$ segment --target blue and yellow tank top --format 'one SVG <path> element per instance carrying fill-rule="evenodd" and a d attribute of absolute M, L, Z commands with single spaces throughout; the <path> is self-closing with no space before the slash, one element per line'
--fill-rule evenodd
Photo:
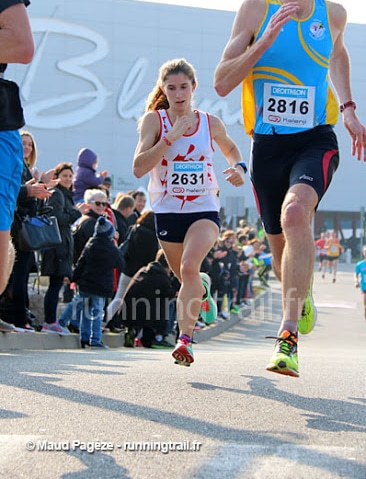
<path fill-rule="evenodd" d="M 273 44 L 262 56 L 242 83 L 242 108 L 246 132 L 251 136 L 253 132 L 263 134 L 285 134 L 302 132 L 318 125 L 330 124 L 335 125 L 338 118 L 338 109 L 337 102 L 330 87 L 328 73 L 333 41 L 330 27 L 327 0 L 313 0 L 312 11 L 308 17 L 300 20 L 293 18 L 286 24 Z M 255 42 L 262 36 L 272 16 L 282 5 L 281 0 L 266 0 L 266 13 L 262 23 L 255 37 Z"/>

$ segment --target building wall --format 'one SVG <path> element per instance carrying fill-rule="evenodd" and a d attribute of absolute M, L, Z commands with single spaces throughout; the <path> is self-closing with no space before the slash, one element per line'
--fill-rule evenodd
<path fill-rule="evenodd" d="M 138 180 L 131 174 L 131 164 L 137 140 L 137 120 L 144 111 L 145 99 L 155 84 L 159 66 L 169 58 L 184 57 L 196 66 L 199 85 L 195 97 L 197 107 L 219 115 L 225 123 L 230 134 L 240 147 L 245 160 L 249 161 L 250 141 L 242 129 L 239 87 L 225 99 L 218 97 L 213 87 L 213 74 L 230 34 L 235 13 L 149 3 L 127 0 L 34 0 L 28 9 L 37 46 L 37 52 L 31 66 L 10 66 L 7 75 L 19 82 L 27 122 L 26 126 L 35 136 L 39 152 L 38 167 L 46 170 L 61 161 L 75 161 L 80 147 L 90 147 L 100 156 L 100 168 L 108 169 L 113 178 L 114 191 L 126 191 L 133 188 L 146 187 L 148 178 Z M 330 190 L 320 207 L 327 210 L 354 211 L 365 205 L 364 182 L 366 164 L 357 162 L 350 154 L 351 141 L 340 123 L 336 129 L 339 135 L 342 162 Z M 366 122 L 366 111 L 364 87 L 366 72 L 361 49 L 366 43 L 366 26 L 350 25 L 345 36 L 352 61 L 352 83 L 360 117 Z M 255 208 L 255 203 L 249 182 L 239 190 L 231 188 L 219 173 L 225 168 L 225 160 L 218 150 L 216 157 L 223 206 L 226 196 L 245 196 L 245 206 Z"/>

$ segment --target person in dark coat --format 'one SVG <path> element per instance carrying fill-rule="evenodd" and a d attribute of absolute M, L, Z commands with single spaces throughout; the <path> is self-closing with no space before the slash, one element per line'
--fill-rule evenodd
<path fill-rule="evenodd" d="M 73 229 L 74 245 L 74 263 L 75 265 L 86 243 L 93 235 L 96 222 L 100 216 L 106 216 L 106 210 L 108 203 L 107 197 L 103 190 L 96 189 L 90 189 L 85 192 L 84 198 L 85 204 L 87 204 L 89 209 L 86 214 L 85 213 Z"/>
<path fill-rule="evenodd" d="M 169 322 L 170 303 L 175 300 L 176 290 L 170 277 L 171 271 L 164 254 L 163 249 L 159 249 L 156 255 L 155 261 L 150 262 L 145 266 L 139 269 L 130 282 L 123 299 L 122 316 L 122 322 L 127 328 L 125 335 L 125 347 L 133 347 L 137 332 L 142 329 L 143 333 L 141 337 L 141 341 L 144 346 L 160 349 L 175 347 L 163 337 L 170 333 L 172 326 Z"/>
<path fill-rule="evenodd" d="M 47 204 L 53 208 L 52 215 L 56 217 L 58 222 L 62 243 L 55 247 L 46 249 L 42 251 L 41 273 L 44 276 L 49 276 L 49 286 L 44 298 L 44 323 L 42 332 L 63 334 L 57 322 L 57 308 L 59 293 L 64 281 L 65 277 L 71 279 L 72 275 L 73 253 L 74 250 L 73 239 L 71 232 L 71 225 L 87 211 L 88 206 L 82 203 L 75 206 L 73 198 L 72 184 L 73 176 L 72 163 L 59 163 L 55 169 L 55 176 L 59 181 L 58 185 L 53 189 L 51 197 Z"/>
<path fill-rule="evenodd" d="M 78 285 L 83 304 L 81 313 L 80 334 L 81 346 L 107 347 L 102 343 L 102 323 L 104 314 L 105 298 L 111 296 L 113 292 L 113 284 L 114 280 L 113 269 L 122 269 L 122 260 L 117 246 L 114 241 L 116 231 L 112 223 L 102 215 L 96 222 L 94 235 L 87 243 L 75 267 L 73 279 Z"/>
<path fill-rule="evenodd" d="M 21 135 L 23 147 L 23 168 L 19 193 L 17 198 L 15 214 L 11 228 L 11 236 L 15 251 L 15 260 L 9 281 L 5 291 L 1 298 L 2 306 L 6 307 L 9 317 L 6 318 L 8 322 L 13 323 L 16 331 L 21 332 L 35 332 L 31 326 L 30 319 L 28 289 L 28 279 L 31 266 L 34 261 L 34 252 L 26 251 L 21 250 L 18 240 L 23 218 L 27 216 L 34 216 L 37 212 L 37 200 L 45 200 L 51 196 L 51 192 L 47 188 L 48 184 L 50 187 L 55 186 L 52 178 L 54 174 L 54 170 L 50 170 L 41 174 L 40 178 L 41 182 L 38 182 L 38 178 L 34 178 L 31 171 L 34 167 L 37 160 L 37 155 L 36 144 L 33 136 L 29 131 L 21 130 Z"/>
<path fill-rule="evenodd" d="M 112 328 L 116 325 L 113 323 L 115 314 L 119 311 L 122 305 L 122 298 L 131 279 L 141 267 L 145 266 L 150 262 L 154 260 L 159 248 L 159 243 L 157 239 L 155 231 L 154 212 L 151 210 L 146 210 L 138 219 L 135 225 L 131 226 L 131 233 L 126 241 L 128 241 L 124 255 L 124 262 L 121 274 L 119 278 L 118 289 L 112 301 L 107 308 L 107 326 Z"/>
<path fill-rule="evenodd" d="M 128 232 L 129 226 L 127 219 L 132 213 L 134 207 L 135 201 L 133 197 L 129 195 L 125 194 L 120 194 L 116 199 L 112 207 L 113 212 L 116 220 L 116 227 L 118 234 L 118 246 L 120 246 L 124 241 Z"/>

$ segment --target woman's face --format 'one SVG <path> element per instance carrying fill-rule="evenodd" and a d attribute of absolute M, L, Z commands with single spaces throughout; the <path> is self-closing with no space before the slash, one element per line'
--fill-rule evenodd
<path fill-rule="evenodd" d="M 163 91 L 167 97 L 169 104 L 169 106 L 175 110 L 184 110 L 191 109 L 191 101 L 194 88 L 191 81 L 188 76 L 183 73 L 176 74 L 172 74 L 168 76 L 162 88 Z"/>
<path fill-rule="evenodd" d="M 71 170 L 69 169 L 63 169 L 58 176 L 59 182 L 60 185 L 68 189 L 72 186 L 73 176 L 73 174 Z"/>
<path fill-rule="evenodd" d="M 33 150 L 33 143 L 32 138 L 28 135 L 24 135 L 22 136 L 23 152 L 23 156 L 24 160 L 27 160 L 30 156 Z"/>
<path fill-rule="evenodd" d="M 90 207 L 92 211 L 99 215 L 103 215 L 105 211 L 105 209 L 107 205 L 107 199 L 103 196 L 99 196 L 95 198 L 94 199 L 90 204 Z"/>

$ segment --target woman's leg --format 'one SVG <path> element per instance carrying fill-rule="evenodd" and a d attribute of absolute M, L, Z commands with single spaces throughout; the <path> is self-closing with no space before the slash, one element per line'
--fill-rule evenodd
<path fill-rule="evenodd" d="M 12 285 L 12 294 L 14 314 L 14 325 L 18 327 L 25 327 L 27 320 L 27 313 L 26 315 L 28 292 L 28 285 L 27 281 L 32 257 L 32 253 L 30 252 L 17 251 L 11 279 Z"/>
<path fill-rule="evenodd" d="M 63 284 L 64 276 L 49 276 L 49 286 L 45 295 L 44 300 L 44 318 L 46 323 L 49 324 L 55 323 L 57 319 L 57 307 L 59 299 L 59 293 Z"/>
<path fill-rule="evenodd" d="M 193 223 L 187 231 L 185 238 L 183 243 L 172 243 L 160 241 L 162 247 L 171 268 L 180 281 L 181 285 L 177 300 L 177 317 L 180 333 L 180 335 L 186 335 L 192 338 L 194 327 L 200 312 L 202 301 L 202 297 L 205 293 L 200 274 L 201 263 L 215 243 L 219 234 L 219 228 L 212 220 L 203 219 Z"/>

